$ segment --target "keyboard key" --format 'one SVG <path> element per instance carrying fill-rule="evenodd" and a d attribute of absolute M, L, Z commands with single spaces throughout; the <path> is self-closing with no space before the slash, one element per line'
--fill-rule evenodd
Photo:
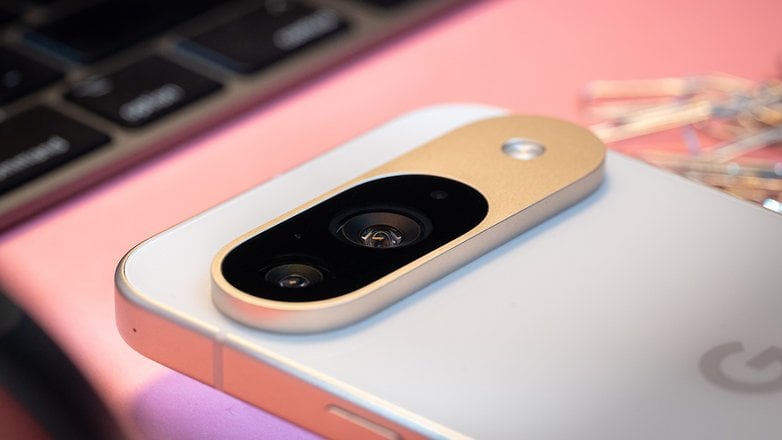
<path fill-rule="evenodd" d="M 35 61 L 21 54 L 6 48 L 0 47 L 0 105 L 8 103 L 32 92 L 62 77 L 62 74 Z"/>
<path fill-rule="evenodd" d="M 66 98 L 106 118 L 126 127 L 139 127 L 145 125 L 189 104 L 221 87 L 219 83 L 195 73 L 159 56 L 153 56 L 137 62 L 119 71 L 103 77 L 93 77 L 76 85 L 74 89 L 67 93 Z"/>
<path fill-rule="evenodd" d="M 347 29 L 347 23 L 335 11 L 325 8 L 315 9 L 292 2 L 273 2 L 264 7 L 182 43 L 182 47 L 234 71 L 242 73 L 251 73 L 269 65 L 301 49 Z"/>
<path fill-rule="evenodd" d="M 52 170 L 109 142 L 110 138 L 106 135 L 72 119 L 46 107 L 39 106 L 12 117 L 0 123 L 0 137 L 3 141 L 0 153 L 0 195 L 47 172 Z"/>
<path fill-rule="evenodd" d="M 216 6 L 223 4 L 224 0 L 107 0 L 39 28 L 25 35 L 27 39 L 74 61 L 81 63 L 88 63 L 96 61 L 186 21 Z"/>

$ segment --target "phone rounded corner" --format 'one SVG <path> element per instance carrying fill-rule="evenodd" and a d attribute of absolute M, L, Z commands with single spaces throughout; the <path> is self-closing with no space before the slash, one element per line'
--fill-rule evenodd
<path fill-rule="evenodd" d="M 221 332 L 217 324 L 203 322 L 157 300 L 134 285 L 127 273 L 128 263 L 138 246 L 121 258 L 115 271 L 114 305 L 115 325 L 121 337 L 131 348 L 147 357 L 209 385 L 218 386 L 221 380 L 219 367 L 216 363 L 216 357 L 219 353 L 218 342 Z M 171 351 L 170 347 L 181 347 Z"/>

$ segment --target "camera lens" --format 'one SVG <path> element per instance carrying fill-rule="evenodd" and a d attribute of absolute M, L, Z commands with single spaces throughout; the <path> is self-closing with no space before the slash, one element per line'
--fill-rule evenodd
<path fill-rule="evenodd" d="M 425 225 L 430 223 L 423 214 L 410 212 L 409 215 L 396 212 L 378 211 L 357 214 L 350 217 L 339 225 L 336 231 L 337 235 L 351 243 L 365 247 L 379 249 L 396 248 L 409 245 L 421 240 L 427 233 Z"/>
<path fill-rule="evenodd" d="M 312 266 L 304 264 L 292 263 L 294 264 L 284 264 L 276 266 L 268 270 L 265 277 L 266 281 L 276 286 L 288 289 L 296 289 L 305 288 L 318 283 L 323 280 L 323 275 L 321 271 Z"/>

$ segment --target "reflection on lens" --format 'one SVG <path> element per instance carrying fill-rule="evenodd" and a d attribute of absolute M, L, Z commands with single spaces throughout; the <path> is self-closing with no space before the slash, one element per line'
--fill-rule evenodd
<path fill-rule="evenodd" d="M 336 228 L 335 234 L 353 244 L 375 249 L 383 249 L 396 248 L 413 244 L 423 239 L 429 232 L 423 225 L 431 223 L 423 214 L 407 210 L 409 212 L 404 214 L 396 212 L 382 211 L 375 211 L 362 213 L 349 217 Z"/>
<path fill-rule="evenodd" d="M 292 263 L 294 264 L 284 264 L 274 267 L 267 272 L 265 277 L 266 281 L 279 287 L 290 289 L 295 289 L 306 288 L 323 280 L 323 275 L 321 271 L 312 266 L 304 264 Z"/>
<path fill-rule="evenodd" d="M 280 287 L 289 288 L 301 288 L 309 286 L 311 283 L 309 279 L 299 274 L 290 274 L 282 277 L 277 283 Z"/>
<path fill-rule="evenodd" d="M 385 248 L 398 246 L 402 243 L 403 239 L 402 233 L 397 229 L 391 226 L 385 225 L 373 225 L 363 230 L 360 235 L 360 239 L 364 246 L 375 248 Z"/>

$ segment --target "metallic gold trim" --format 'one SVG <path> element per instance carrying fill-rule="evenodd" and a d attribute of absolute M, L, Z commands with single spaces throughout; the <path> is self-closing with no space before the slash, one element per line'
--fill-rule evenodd
<path fill-rule="evenodd" d="M 570 123 L 550 118 L 534 116 L 502 116 L 466 125 L 415 149 L 239 237 L 220 250 L 214 259 L 211 268 L 213 301 L 222 312 L 243 323 L 266 330 L 297 333 L 327 330 L 349 324 L 378 311 L 397 301 L 583 198 L 597 188 L 602 180 L 605 149 L 603 143 L 588 130 Z M 269 228 L 351 187 L 385 176 L 400 174 L 430 174 L 458 180 L 480 191 L 488 200 L 489 210 L 485 219 L 468 233 L 372 283 L 351 293 L 336 298 L 306 303 L 288 303 L 258 298 L 238 290 L 224 279 L 220 269 L 223 258 L 236 246 Z M 506 141 L 513 138 L 528 139 L 545 147 L 545 153 L 531 160 L 517 160 L 504 153 L 502 148 Z"/>

